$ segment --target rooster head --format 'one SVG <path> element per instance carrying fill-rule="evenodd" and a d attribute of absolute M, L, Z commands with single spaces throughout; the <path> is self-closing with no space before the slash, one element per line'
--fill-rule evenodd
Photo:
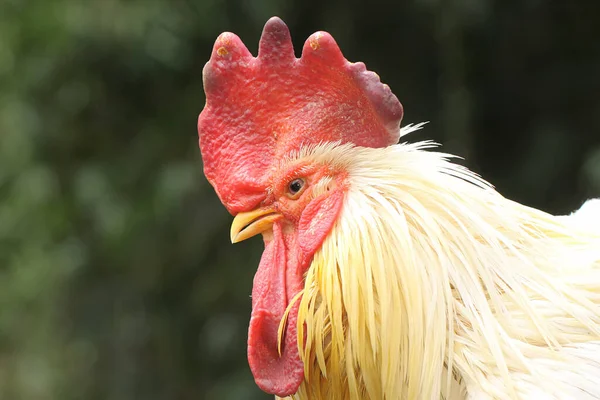
<path fill-rule="evenodd" d="M 210 60 L 203 69 L 206 103 L 198 121 L 199 144 L 206 176 L 228 211 L 235 216 L 231 228 L 231 240 L 235 243 L 261 233 L 266 246 L 255 276 L 252 291 L 252 310 L 248 339 L 249 364 L 258 386 L 266 392 L 284 397 L 296 392 L 304 377 L 303 363 L 300 357 L 297 330 L 298 295 L 303 289 L 305 275 L 315 254 L 334 225 L 343 205 L 348 182 L 344 169 L 334 163 L 315 163 L 303 159 L 301 155 L 313 146 L 328 143 L 370 147 L 385 147 L 398 143 L 403 112 L 402 106 L 387 85 L 382 84 L 375 73 L 367 71 L 363 63 L 351 63 L 346 60 L 331 35 L 319 31 L 306 39 L 301 57 L 296 59 L 288 28 L 281 19 L 274 17 L 266 23 L 259 44 L 258 57 L 253 57 L 236 34 L 225 32 L 217 38 Z"/>

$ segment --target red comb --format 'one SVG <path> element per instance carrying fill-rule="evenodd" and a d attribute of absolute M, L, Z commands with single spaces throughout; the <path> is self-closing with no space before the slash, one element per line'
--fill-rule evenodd
<path fill-rule="evenodd" d="M 235 213 L 252 209 L 265 198 L 269 171 L 281 156 L 304 145 L 338 141 L 365 147 L 385 147 L 398 142 L 403 111 L 401 104 L 387 85 L 382 84 L 375 73 L 367 71 L 363 63 L 350 63 L 344 57 L 332 36 L 325 32 L 314 33 L 305 41 L 301 59 L 295 57 L 288 27 L 280 18 L 273 17 L 266 23 L 260 40 L 258 57 L 253 57 L 237 35 L 226 32 L 217 37 L 209 63 L 204 67 L 203 76 L 206 104 L 198 120 L 199 143 L 204 164 L 205 174 L 230 212 Z"/>

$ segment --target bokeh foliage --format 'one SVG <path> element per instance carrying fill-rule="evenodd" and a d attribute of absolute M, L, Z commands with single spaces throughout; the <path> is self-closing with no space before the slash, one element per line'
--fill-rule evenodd
<path fill-rule="evenodd" d="M 204 103 L 201 73 L 217 34 L 225 30 L 236 31 L 254 53 L 263 23 L 274 14 L 289 23 L 297 50 L 310 33 L 323 29 L 332 33 L 350 61 L 365 61 L 396 93 L 405 106 L 405 122 L 432 121 L 425 130 L 407 139 L 434 139 L 443 143 L 446 150 L 466 157 L 466 164 L 494 183 L 506 196 L 555 213 L 565 213 L 579 206 L 585 197 L 600 196 L 600 3 L 592 1 L 494 0 L 327 1 L 227 0 L 0 0 L 0 398 L 13 400 L 248 399 L 268 398 L 256 389 L 246 363 L 245 348 L 252 278 L 263 247 L 258 239 L 232 247 L 228 240 L 229 216 L 202 175 L 195 125 Z"/>

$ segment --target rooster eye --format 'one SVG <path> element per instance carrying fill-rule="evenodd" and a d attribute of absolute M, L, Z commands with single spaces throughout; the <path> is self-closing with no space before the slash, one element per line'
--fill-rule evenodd
<path fill-rule="evenodd" d="M 290 197 L 294 198 L 298 196 L 304 187 L 305 183 L 305 182 L 302 178 L 298 178 L 293 180 L 288 184 L 288 189 Z"/>

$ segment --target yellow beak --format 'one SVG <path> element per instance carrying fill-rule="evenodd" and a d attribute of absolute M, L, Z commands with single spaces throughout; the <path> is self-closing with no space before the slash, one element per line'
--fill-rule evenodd
<path fill-rule="evenodd" d="M 271 228 L 275 221 L 281 218 L 281 215 L 269 207 L 261 208 L 252 211 L 239 213 L 235 217 L 231 226 L 231 242 L 236 243 L 247 239 L 265 231 Z"/>

